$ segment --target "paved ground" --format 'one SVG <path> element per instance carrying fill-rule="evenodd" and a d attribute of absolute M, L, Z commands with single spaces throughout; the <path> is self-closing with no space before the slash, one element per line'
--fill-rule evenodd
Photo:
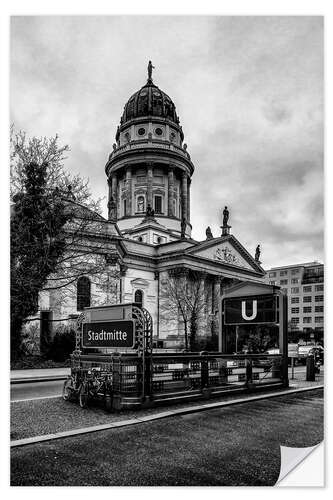
<path fill-rule="evenodd" d="M 323 440 L 323 389 L 312 391 L 207 411 L 203 413 L 168 418 L 161 421 L 137 424 L 137 426 L 111 430 L 88 435 L 13 449 L 11 459 L 11 485 L 155 485 L 274 485 L 278 477 L 280 468 L 280 445 L 302 447 L 313 446 Z"/>

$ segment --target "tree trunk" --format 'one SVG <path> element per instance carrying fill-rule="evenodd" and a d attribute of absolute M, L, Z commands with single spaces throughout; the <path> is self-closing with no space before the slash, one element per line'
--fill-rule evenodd
<path fill-rule="evenodd" d="M 190 325 L 190 349 L 191 351 L 195 351 L 196 350 L 197 322 L 197 316 L 195 312 L 193 312 L 191 316 Z"/>
<path fill-rule="evenodd" d="M 188 344 L 188 333 L 187 328 L 188 330 L 188 324 L 187 320 L 184 320 L 184 326 L 185 342 L 185 349 L 186 351 L 190 350 L 187 348 L 189 347 Z"/>

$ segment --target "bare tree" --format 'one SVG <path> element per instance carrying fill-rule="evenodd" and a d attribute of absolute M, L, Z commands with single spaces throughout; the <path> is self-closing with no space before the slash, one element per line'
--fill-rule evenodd
<path fill-rule="evenodd" d="M 96 279 L 101 287 L 110 288 L 110 277 L 117 279 L 119 274 L 115 266 L 109 266 L 109 252 L 107 243 L 111 243 L 110 225 L 100 214 L 100 200 L 94 201 L 89 190 L 88 181 L 77 175 L 73 176 L 64 170 L 63 163 L 68 146 L 59 146 L 57 136 L 50 138 L 27 138 L 24 132 L 15 133 L 12 127 L 11 136 L 11 192 L 12 204 L 11 239 L 11 255 L 12 335 L 14 351 L 19 350 L 20 336 L 23 323 L 27 317 L 38 312 L 38 296 L 43 290 L 48 292 L 57 291 L 59 301 L 65 301 L 69 294 L 73 292 L 73 285 L 79 277 L 85 275 Z M 29 296 L 34 298 L 29 301 Z"/>
<path fill-rule="evenodd" d="M 197 335 L 199 322 L 202 318 L 206 319 L 208 292 L 205 283 L 206 274 L 205 273 L 183 268 L 177 268 L 169 271 L 168 276 L 164 283 L 167 300 L 161 307 L 176 317 L 180 315 L 183 321 L 184 325 L 185 349 L 193 351 L 197 349 Z"/>

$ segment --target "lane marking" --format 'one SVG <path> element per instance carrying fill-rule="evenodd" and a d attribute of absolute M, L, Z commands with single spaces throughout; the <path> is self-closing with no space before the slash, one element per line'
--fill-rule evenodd
<path fill-rule="evenodd" d="M 324 389 L 324 385 L 319 385 L 310 387 L 291 390 L 287 390 L 250 397 L 243 398 L 231 401 L 227 401 L 207 404 L 198 406 L 194 406 L 161 412 L 153 415 L 147 415 L 142 417 L 138 417 L 134 419 L 120 421 L 111 423 L 65 431 L 57 433 L 31 437 L 12 441 L 10 443 L 10 448 L 20 447 L 41 442 L 64 438 L 106 430 L 128 426 L 179 415 L 194 413 L 217 408 L 266 399 L 314 390 L 319 389 Z"/>

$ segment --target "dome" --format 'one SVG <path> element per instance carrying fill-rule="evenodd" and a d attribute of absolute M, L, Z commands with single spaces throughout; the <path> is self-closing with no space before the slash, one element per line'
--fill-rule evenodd
<path fill-rule="evenodd" d="M 124 107 L 124 111 L 121 120 L 121 126 L 134 118 L 151 116 L 169 120 L 179 125 L 179 119 L 176 113 L 175 105 L 169 96 L 161 90 L 153 83 L 150 77 L 147 82 L 142 88 L 132 95 Z"/>

